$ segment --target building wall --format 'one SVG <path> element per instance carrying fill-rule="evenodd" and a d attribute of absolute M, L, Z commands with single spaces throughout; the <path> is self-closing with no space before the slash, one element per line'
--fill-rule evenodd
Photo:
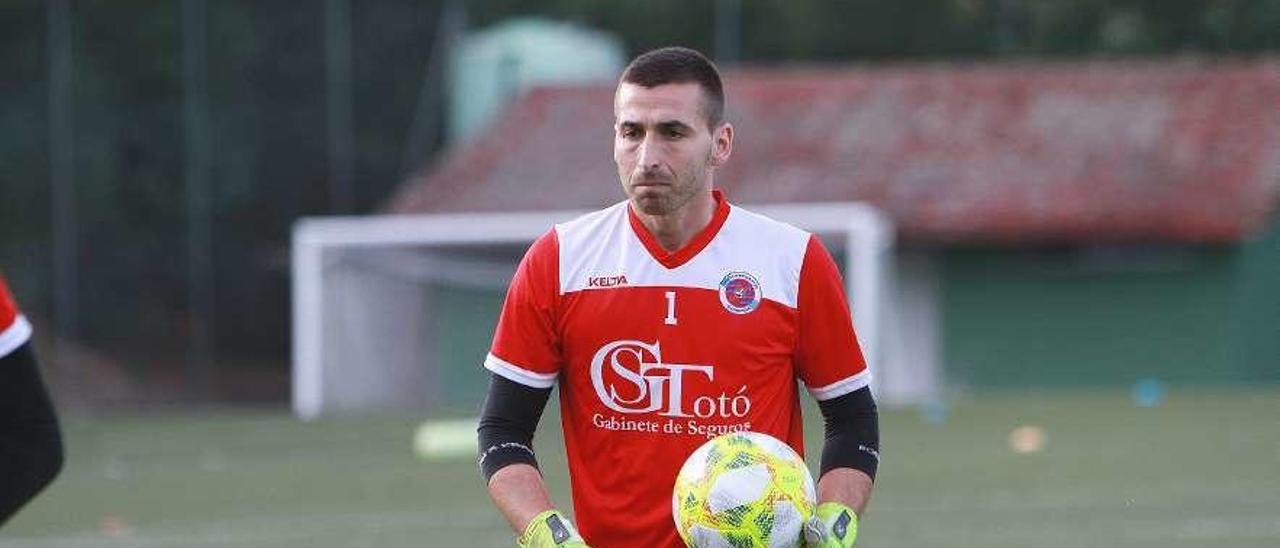
<path fill-rule="evenodd" d="M 1269 228 L 1242 243 L 1238 254 L 1234 296 L 1236 309 L 1231 354 L 1249 380 L 1257 382 L 1280 382 L 1280 215 L 1275 215 Z"/>
<path fill-rule="evenodd" d="M 1249 382 L 1254 376 L 1233 354 L 1238 252 L 1232 249 L 1210 248 L 1116 246 L 1040 249 L 953 248 L 941 252 L 944 359 L 948 384 L 975 388 L 1122 386 L 1141 378 L 1154 377 L 1173 384 Z"/>
<path fill-rule="evenodd" d="M 435 286 L 432 293 L 437 303 L 441 321 L 437 322 L 439 346 L 435 357 L 440 381 L 430 395 L 436 411 L 478 412 L 486 390 L 490 374 L 482 365 L 489 348 L 505 296 L 505 290 Z"/>

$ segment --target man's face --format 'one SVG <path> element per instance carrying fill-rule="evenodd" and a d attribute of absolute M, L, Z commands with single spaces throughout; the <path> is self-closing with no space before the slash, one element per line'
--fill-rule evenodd
<path fill-rule="evenodd" d="M 699 193 L 709 191 L 712 171 L 727 160 L 732 143 L 732 127 L 724 122 L 714 129 L 708 127 L 704 111 L 704 97 L 700 86 L 695 83 L 667 84 L 649 88 L 625 82 L 619 85 L 615 99 L 615 126 L 614 159 L 618 168 L 619 178 L 627 197 L 638 210 L 648 215 L 665 215 L 679 210 Z"/>

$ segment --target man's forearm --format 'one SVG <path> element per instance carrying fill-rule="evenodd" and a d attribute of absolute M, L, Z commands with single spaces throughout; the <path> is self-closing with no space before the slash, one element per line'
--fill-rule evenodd
<path fill-rule="evenodd" d="M 502 468 L 493 474 L 488 483 L 488 491 L 495 504 L 511 526 L 517 535 L 523 533 L 530 522 L 539 514 L 554 507 L 541 475 L 536 468 L 527 464 L 513 464 Z"/>
<path fill-rule="evenodd" d="M 862 516 L 868 504 L 873 487 L 873 479 L 861 470 L 843 467 L 831 469 L 821 476 L 817 484 L 817 498 L 819 503 L 828 502 L 838 502 L 850 507 L 858 516 Z"/>
<path fill-rule="evenodd" d="M 868 504 L 879 462 L 879 439 L 878 412 L 869 387 L 864 387 L 850 393 L 818 403 L 824 418 L 824 444 L 821 462 L 821 473 L 817 486 L 818 502 L 839 502 L 861 515 Z"/>

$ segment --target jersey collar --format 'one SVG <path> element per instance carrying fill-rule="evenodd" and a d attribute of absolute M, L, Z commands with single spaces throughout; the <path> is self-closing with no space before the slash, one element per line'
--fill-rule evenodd
<path fill-rule="evenodd" d="M 706 227 L 700 231 L 683 247 L 673 252 L 669 252 L 664 249 L 635 213 L 629 202 L 627 208 L 628 219 L 632 229 L 650 255 L 659 263 L 668 269 L 674 269 L 686 263 L 694 257 L 712 241 L 728 217 L 730 207 L 721 190 L 712 190 L 712 194 L 715 201 L 715 207 L 712 218 Z"/>

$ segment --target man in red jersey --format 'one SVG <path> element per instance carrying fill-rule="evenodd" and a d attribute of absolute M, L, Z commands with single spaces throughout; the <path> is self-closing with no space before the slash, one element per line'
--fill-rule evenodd
<path fill-rule="evenodd" d="M 32 327 L 18 309 L 1 274 L 0 277 L 0 526 L 55 478 L 63 465 L 63 452 L 60 432 L 54 409 L 43 383 L 30 342 Z"/>
<path fill-rule="evenodd" d="M 485 366 L 492 374 L 479 428 L 479 463 L 496 506 L 519 535 L 519 546 L 681 547 L 671 514 L 671 492 L 678 469 L 694 448 L 720 433 L 747 430 L 771 434 L 803 454 L 803 434 L 797 378 L 820 404 L 827 430 L 818 485 L 819 510 L 804 532 L 807 546 L 852 547 L 858 519 L 869 499 L 879 458 L 877 412 L 868 387 L 870 378 L 853 329 L 838 270 L 820 240 L 808 233 L 729 204 L 712 179 L 732 151 L 734 127 L 724 120 L 724 94 L 718 71 L 702 54 L 685 48 L 660 48 L 637 57 L 624 71 L 615 95 L 614 159 L 627 201 L 556 226 L 533 243 L 512 280 Z M 558 384 L 577 528 L 552 504 L 534 457 L 531 440 L 553 385 Z"/>

